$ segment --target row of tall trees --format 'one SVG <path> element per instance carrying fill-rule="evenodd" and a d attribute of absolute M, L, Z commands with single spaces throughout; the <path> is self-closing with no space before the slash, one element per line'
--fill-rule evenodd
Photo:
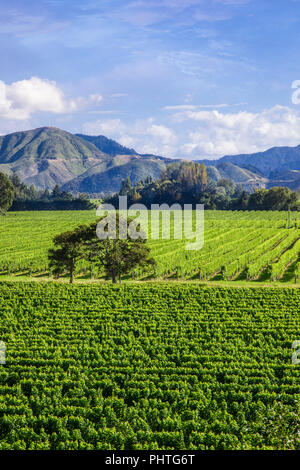
<path fill-rule="evenodd" d="M 204 204 L 206 209 L 230 210 L 291 210 L 299 210 L 299 193 L 284 187 L 276 187 L 269 189 L 257 189 L 251 193 L 247 192 L 239 185 L 234 184 L 230 179 L 224 178 L 214 182 L 208 175 L 205 165 L 192 162 L 176 162 L 169 165 L 163 172 L 160 178 L 154 181 L 150 176 L 136 184 L 132 185 L 129 177 L 123 181 L 120 192 L 114 197 L 110 197 L 105 201 L 118 206 L 118 195 L 127 195 L 129 205 L 138 202 L 143 204 L 150 208 L 152 204 L 159 204 L 166 203 L 170 205 L 177 202 L 184 204 Z M 15 174 L 8 177 L 1 172 L 0 183 L 0 212 L 4 213 L 10 208 L 15 211 L 20 210 L 81 210 L 92 209 L 94 205 L 88 195 L 82 194 L 76 196 L 61 190 L 57 184 L 52 191 L 47 190 L 37 191 L 33 184 L 29 187 L 20 181 L 19 177 Z"/>
<path fill-rule="evenodd" d="M 85 194 L 80 194 L 76 197 L 70 193 L 64 191 L 57 185 L 51 190 L 47 189 L 41 190 L 37 190 L 34 185 L 28 186 L 20 180 L 19 176 L 15 173 L 9 176 L 3 173 L 0 173 L 0 213 L 5 214 L 7 210 L 19 211 L 34 210 L 86 210 L 91 209 L 95 206 L 90 200 L 89 196 Z"/>
<path fill-rule="evenodd" d="M 149 207 L 153 204 L 160 204 L 164 203 L 171 204 L 178 202 L 182 204 L 204 204 L 207 209 L 228 209 L 232 199 L 240 197 L 243 191 L 242 188 L 235 185 L 229 179 L 223 179 L 218 182 L 213 181 L 208 175 L 205 165 L 192 162 L 182 162 L 178 161 L 171 164 L 163 171 L 159 179 L 153 181 L 152 178 L 147 178 L 134 185 L 132 185 L 129 179 L 123 181 L 121 189 L 118 195 L 106 199 L 108 203 L 116 204 L 119 195 L 127 195 L 129 204 L 137 202 L 141 203 Z"/>
<path fill-rule="evenodd" d="M 92 267 L 96 267 L 105 272 L 107 278 L 111 278 L 113 283 L 120 282 L 123 275 L 129 274 L 136 268 L 155 264 L 154 259 L 150 255 L 150 248 L 148 247 L 141 231 L 139 239 L 133 239 L 129 237 L 125 239 L 120 236 L 120 225 L 123 218 L 118 214 L 112 216 L 102 217 L 96 222 L 89 225 L 84 225 L 78 226 L 75 230 L 62 233 L 56 236 L 53 241 L 54 247 L 49 250 L 48 255 L 50 268 L 56 277 L 66 274 L 68 274 L 70 279 L 70 283 L 73 283 L 75 271 L 79 261 L 84 260 Z M 103 223 L 104 231 L 108 233 L 106 238 L 99 238 L 99 233 L 97 236 L 97 228 L 99 223 Z M 123 222 L 128 229 L 132 219 L 129 218 Z M 111 234 L 110 227 L 115 226 L 114 237 Z"/>
<path fill-rule="evenodd" d="M 227 178 L 223 178 L 218 181 L 214 181 L 208 174 L 205 165 L 192 162 L 176 162 L 169 165 L 162 173 L 160 178 L 154 181 L 149 177 L 141 181 L 136 184 L 132 185 L 129 178 L 123 181 L 120 192 L 116 195 L 107 199 L 107 202 L 118 205 L 118 195 L 127 195 L 129 205 L 138 202 L 143 204 L 150 208 L 152 204 L 159 204 L 166 203 L 170 205 L 178 202 L 182 204 L 204 204 L 206 209 L 229 210 L 288 210 L 289 208 L 293 210 L 299 210 L 299 193 L 291 190 L 285 187 L 276 187 L 269 189 L 257 189 L 251 192 L 244 191 L 241 185 L 237 185 L 231 180 Z"/>
<path fill-rule="evenodd" d="M 237 206 L 241 209 L 252 210 L 289 210 L 287 209 L 295 210 L 299 210 L 299 193 L 293 191 L 286 187 L 274 187 L 268 190 L 266 189 L 258 189 L 250 194 L 244 191 L 240 198 L 237 202 Z"/>

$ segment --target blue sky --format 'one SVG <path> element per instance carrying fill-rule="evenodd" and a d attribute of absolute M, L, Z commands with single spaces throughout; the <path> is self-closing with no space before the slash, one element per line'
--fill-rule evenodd
<path fill-rule="evenodd" d="M 300 2 L 296 0 L 27 0 L 1 0 L 0 13 L 1 66 L 0 81 L 0 133 L 5 134 L 14 131 L 49 125 L 56 126 L 72 132 L 82 132 L 95 135 L 103 134 L 141 152 L 150 152 L 177 158 L 213 158 L 228 154 L 256 152 L 277 145 L 300 145 L 300 106 L 297 99 L 292 100 L 292 83 L 300 78 Z"/>

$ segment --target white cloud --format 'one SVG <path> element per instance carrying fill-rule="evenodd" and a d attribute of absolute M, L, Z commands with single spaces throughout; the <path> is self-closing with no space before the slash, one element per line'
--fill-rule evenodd
<path fill-rule="evenodd" d="M 100 94 L 92 94 L 87 97 L 80 97 L 73 99 L 69 101 L 69 104 L 71 104 L 71 108 L 70 111 L 78 110 L 86 108 L 91 106 L 98 105 L 102 102 L 103 98 Z"/>
<path fill-rule="evenodd" d="M 91 95 L 87 98 L 83 98 L 67 99 L 64 95 L 63 91 L 57 86 L 56 82 L 36 77 L 8 84 L 0 80 L 0 118 L 11 120 L 26 120 L 30 118 L 33 113 L 40 112 L 45 112 L 57 114 L 61 114 L 73 112 L 93 104 L 98 104 L 102 101 L 102 96 L 98 94 Z"/>
<path fill-rule="evenodd" d="M 285 107 L 277 105 L 270 109 L 257 113 L 245 112 L 245 111 L 234 113 L 222 113 L 216 110 L 210 111 L 186 111 L 181 113 L 177 113 L 176 118 L 179 122 L 187 124 L 194 128 L 188 134 L 187 141 L 183 143 L 180 150 L 182 154 L 191 158 L 199 157 L 218 157 L 227 154 L 250 153 L 265 150 L 273 146 L 295 145 L 299 145 L 300 141 L 300 115 L 298 111 Z"/>
<path fill-rule="evenodd" d="M 83 131 L 91 135 L 103 134 L 108 137 L 115 136 L 113 135 L 120 134 L 126 130 L 126 127 L 119 118 L 115 119 L 112 119 L 104 121 L 100 120 L 93 122 L 88 122 L 83 125 Z"/>
<path fill-rule="evenodd" d="M 139 120 L 132 124 L 125 123 L 119 119 L 112 119 L 104 121 L 100 120 L 93 122 L 88 122 L 83 125 L 83 132 L 93 135 L 97 135 L 102 134 L 108 137 L 116 140 L 123 145 L 128 147 L 132 147 L 140 153 L 146 153 L 159 154 L 169 156 L 176 152 L 177 138 L 175 132 L 171 129 L 164 125 L 155 123 L 153 117 L 145 120 Z"/>
<path fill-rule="evenodd" d="M 255 113 L 243 111 L 232 113 L 227 113 L 216 110 L 204 110 L 184 109 L 172 116 L 167 125 L 156 121 L 152 118 L 136 121 L 132 124 L 126 123 L 120 119 L 113 119 L 86 123 L 82 128 L 85 133 L 94 135 L 103 134 L 118 141 L 123 145 L 134 148 L 140 153 L 152 153 L 177 158 L 188 158 L 192 159 L 209 158 L 217 158 L 227 154 L 252 153 L 265 150 L 274 146 L 295 146 L 300 144 L 300 111 L 277 105 L 272 108 Z"/>

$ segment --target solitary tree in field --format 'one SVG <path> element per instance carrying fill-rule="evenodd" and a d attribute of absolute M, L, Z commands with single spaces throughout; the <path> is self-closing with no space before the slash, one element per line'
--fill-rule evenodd
<path fill-rule="evenodd" d="M 8 178 L 4 173 L 0 173 L 0 214 L 5 215 L 7 211 L 12 204 L 14 195 L 14 188 L 12 184 Z"/>
<path fill-rule="evenodd" d="M 107 224 L 107 238 L 101 239 L 97 236 L 97 225 L 102 222 L 105 221 L 106 217 L 100 218 L 97 223 L 91 224 L 86 232 L 85 241 L 86 239 L 86 255 L 88 260 L 99 267 L 104 269 L 107 277 L 111 278 L 113 283 L 117 283 L 117 278 L 121 283 L 121 275 L 130 274 L 135 268 L 147 266 L 156 264 L 154 259 L 150 257 L 150 248 L 147 246 L 145 238 L 142 238 L 142 231 L 140 230 L 141 238 L 133 239 L 128 236 L 126 239 L 120 237 L 120 226 L 122 222 L 127 232 L 132 219 L 128 218 L 126 222 L 119 214 L 116 214 L 115 223 L 115 229 L 114 236 L 108 233 L 109 228 Z"/>
<path fill-rule="evenodd" d="M 74 275 L 77 263 L 81 259 L 85 259 L 90 263 L 103 269 L 107 277 L 111 278 L 113 283 L 120 281 L 122 275 L 131 273 L 136 267 L 141 266 L 155 265 L 154 259 L 150 257 L 150 251 L 144 238 L 133 239 L 129 237 L 124 239 L 120 235 L 120 223 L 123 219 L 117 214 L 114 220 L 114 225 L 116 229 L 114 235 L 108 232 L 109 228 L 109 224 L 103 224 L 104 232 L 107 231 L 107 238 L 100 239 L 97 233 L 97 228 L 99 223 L 103 222 L 106 217 L 102 217 L 96 222 L 87 226 L 80 226 L 73 231 L 66 232 L 56 236 L 53 241 L 55 248 L 49 250 L 48 255 L 50 266 L 55 274 L 58 275 L 68 272 L 70 276 L 70 283 L 73 283 Z M 128 218 L 127 222 L 124 222 L 123 227 L 128 228 L 133 219 Z"/>
<path fill-rule="evenodd" d="M 48 252 L 49 265 L 53 272 L 58 276 L 67 272 L 70 277 L 70 283 L 73 283 L 76 266 L 77 262 L 84 257 L 84 249 L 83 234 L 87 231 L 87 226 L 80 226 L 73 231 L 68 231 L 54 237 L 53 241 L 55 248 L 50 249 Z"/>

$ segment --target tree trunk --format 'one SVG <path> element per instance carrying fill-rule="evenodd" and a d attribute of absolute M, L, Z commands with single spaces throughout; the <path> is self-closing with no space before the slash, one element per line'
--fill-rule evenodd
<path fill-rule="evenodd" d="M 121 282 L 121 277 L 120 272 L 118 276 L 119 281 L 120 285 L 122 281 Z"/>
<path fill-rule="evenodd" d="M 114 272 L 112 272 L 111 276 L 112 274 L 112 281 L 115 285 L 117 281 L 116 280 L 116 276 Z"/>
<path fill-rule="evenodd" d="M 74 272 L 73 268 L 71 268 L 70 273 L 70 283 L 73 284 L 74 278 Z"/>

